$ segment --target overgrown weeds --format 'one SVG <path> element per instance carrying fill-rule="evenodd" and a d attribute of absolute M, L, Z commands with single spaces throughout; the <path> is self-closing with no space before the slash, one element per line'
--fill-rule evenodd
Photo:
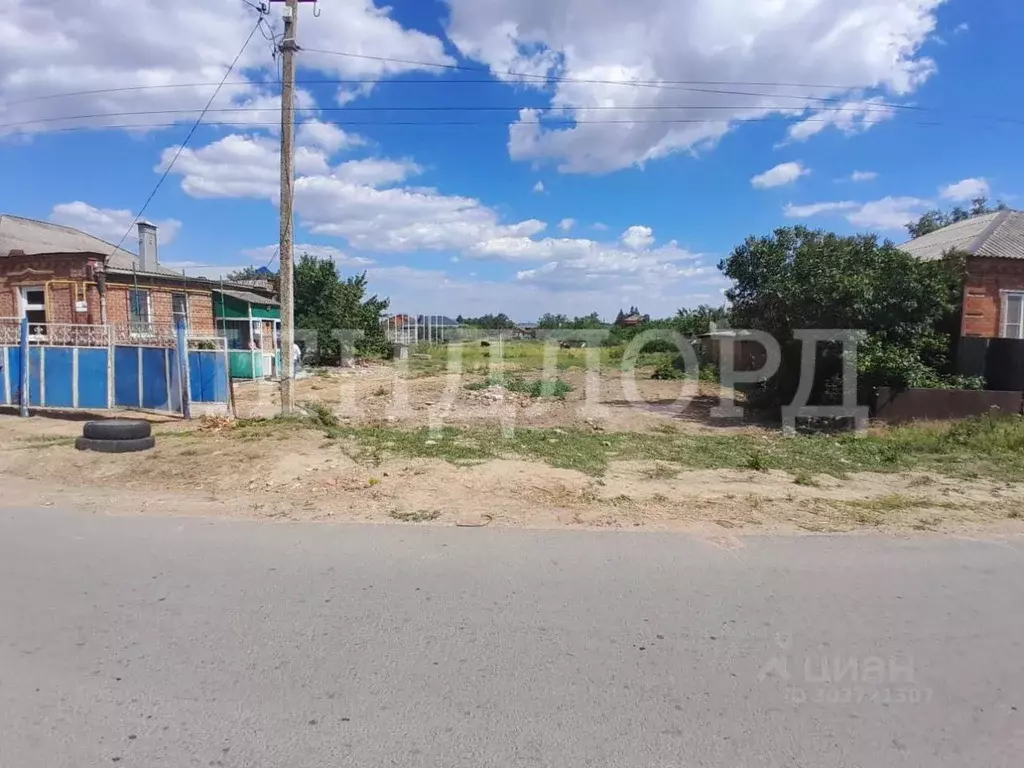
<path fill-rule="evenodd" d="M 989 417 L 947 424 L 897 427 L 861 438 L 850 435 L 815 435 L 791 437 L 737 434 L 721 435 L 691 434 L 683 432 L 621 433 L 519 428 L 506 438 L 499 427 L 447 428 L 437 431 L 382 426 L 366 427 L 340 427 L 331 413 L 328 420 L 315 408 L 310 416 L 241 422 L 227 434 L 244 439 L 271 439 L 297 429 L 319 429 L 354 458 L 374 464 L 392 456 L 441 459 L 458 465 L 501 458 L 522 458 L 601 477 L 614 460 L 644 461 L 671 469 L 702 469 L 779 470 L 792 473 L 799 485 L 820 474 L 841 478 L 852 472 L 929 472 L 962 478 L 982 477 L 1019 482 L 1024 470 L 1024 420 L 1020 417 Z"/>
<path fill-rule="evenodd" d="M 564 399 L 569 392 L 573 391 L 572 385 L 560 379 L 542 379 L 530 381 L 518 376 L 498 375 L 492 375 L 482 381 L 469 384 L 466 388 L 470 390 L 481 390 L 493 387 L 500 387 L 510 392 L 525 394 L 533 398 L 550 397 Z"/>

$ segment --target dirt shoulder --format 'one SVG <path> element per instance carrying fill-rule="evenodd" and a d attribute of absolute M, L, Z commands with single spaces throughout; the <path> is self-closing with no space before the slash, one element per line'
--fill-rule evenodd
<path fill-rule="evenodd" d="M 157 424 L 158 448 L 143 454 L 109 455 L 75 451 L 71 443 L 82 424 L 42 418 L 22 420 L 0 415 L 0 506 L 66 505 L 111 514 L 211 515 L 281 520 L 480 525 L 555 528 L 591 527 L 690 530 L 724 533 L 831 532 L 872 529 L 902 532 L 937 531 L 960 534 L 1024 533 L 1024 486 L 996 475 L 966 479 L 928 470 L 824 472 L 772 468 L 774 444 L 765 439 L 763 467 L 695 468 L 702 451 L 749 450 L 749 443 L 724 442 L 696 434 L 688 444 L 696 454 L 680 454 L 684 443 L 620 433 L 584 435 L 560 430 L 520 431 L 504 452 L 499 432 L 448 431 L 436 441 L 425 431 L 373 429 L 336 434 L 299 424 L 258 423 L 240 426 Z M 589 454 L 605 451 L 602 463 Z"/>

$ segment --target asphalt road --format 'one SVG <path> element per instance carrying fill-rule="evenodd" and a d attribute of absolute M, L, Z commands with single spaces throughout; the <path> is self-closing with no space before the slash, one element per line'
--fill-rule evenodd
<path fill-rule="evenodd" d="M 746 766 L 1019 768 L 1024 744 L 1024 542 L 866 537 L 746 538 L 738 549 L 679 534 L 548 532 L 384 526 L 367 527 L 95 516 L 51 510 L 0 511 L 0 767 L 45 768 L 100 766 L 433 767 L 441 768 Z"/>

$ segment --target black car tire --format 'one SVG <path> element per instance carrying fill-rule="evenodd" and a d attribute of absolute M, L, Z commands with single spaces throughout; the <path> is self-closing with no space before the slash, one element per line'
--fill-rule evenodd
<path fill-rule="evenodd" d="M 150 436 L 145 438 L 111 440 L 93 439 L 83 437 L 76 439 L 75 446 L 77 450 L 109 453 L 127 453 L 138 452 L 152 449 L 155 445 L 155 438 Z"/>
<path fill-rule="evenodd" d="M 149 421 L 138 419 L 112 419 L 110 420 L 88 422 L 84 425 L 83 436 L 88 439 L 95 440 L 133 440 L 151 437 L 151 425 Z"/>

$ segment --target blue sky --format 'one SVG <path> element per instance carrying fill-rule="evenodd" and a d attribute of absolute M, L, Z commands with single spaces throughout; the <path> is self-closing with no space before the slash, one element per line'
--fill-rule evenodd
<path fill-rule="evenodd" d="M 301 20 L 297 242 L 313 252 L 334 257 L 344 273 L 367 269 L 373 290 L 392 297 L 395 311 L 464 314 L 504 311 L 524 321 L 547 311 L 613 314 L 632 303 L 653 314 L 722 300 L 717 261 L 746 236 L 797 223 L 902 239 L 901 223 L 930 207 L 950 207 L 981 193 L 1024 207 L 1023 108 L 1018 95 L 1024 72 L 1015 32 L 1024 26 L 1024 7 L 1013 0 L 791 0 L 769 4 L 756 0 L 634 0 L 393 0 L 386 8 L 369 0 L 322 0 L 318 19 L 305 8 Z M 0 13 L 0 211 L 73 225 L 118 241 L 256 22 L 244 0 L 111 0 L 95 10 L 69 0 L 7 0 Z M 257 32 L 210 115 L 193 137 L 145 214 L 161 226 L 161 261 L 212 277 L 233 267 L 271 262 L 277 237 L 277 85 L 270 44 Z M 40 99 L 44 96 L 111 88 L 133 89 Z M 273 7 L 269 24 L 280 31 L 280 6 Z"/>

